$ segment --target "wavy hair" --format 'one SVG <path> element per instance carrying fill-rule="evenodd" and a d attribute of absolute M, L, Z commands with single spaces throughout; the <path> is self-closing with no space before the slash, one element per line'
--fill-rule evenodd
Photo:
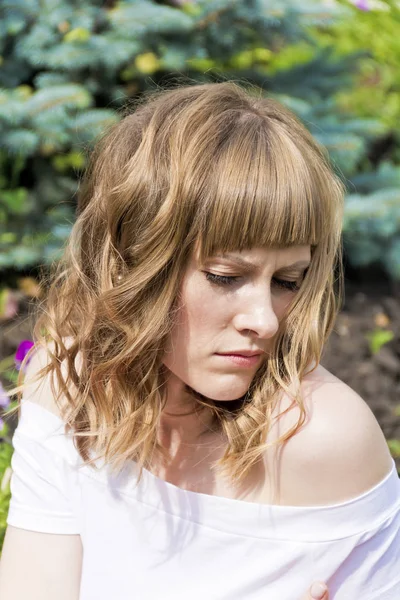
<path fill-rule="evenodd" d="M 196 244 L 200 247 L 200 260 L 205 260 L 215 253 L 259 247 L 284 248 L 294 245 L 311 245 L 311 264 L 273 342 L 273 350 L 268 361 L 258 370 L 242 403 L 211 401 L 194 396 L 214 412 L 215 422 L 227 440 L 225 452 L 213 467 L 234 482 L 242 482 L 251 467 L 263 456 L 273 408 L 283 390 L 301 407 L 298 423 L 275 443 L 282 444 L 302 426 L 306 415 L 300 384 L 311 363 L 317 366 L 343 299 L 342 243 L 341 236 L 345 185 L 333 171 L 326 149 L 320 146 L 300 120 L 276 99 L 249 92 L 235 82 L 227 82 L 179 85 L 146 93 L 134 106 L 125 106 L 121 120 L 106 132 L 96 143 L 79 189 L 77 217 L 60 261 L 51 269 L 45 298 L 40 304 L 33 332 L 34 348 L 45 347 L 49 361 L 34 380 L 52 374 L 53 395 L 84 464 L 92 465 L 100 457 L 118 474 L 127 461 L 134 461 L 141 467 L 150 468 L 155 457 L 164 455 L 156 436 L 165 400 L 165 374 L 162 367 L 163 351 L 177 313 L 176 302 L 185 268 Z M 23 389 L 21 372 L 14 393 Z"/>

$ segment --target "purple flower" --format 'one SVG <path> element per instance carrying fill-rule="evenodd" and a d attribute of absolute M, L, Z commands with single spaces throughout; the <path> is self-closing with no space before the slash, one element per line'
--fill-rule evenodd
<path fill-rule="evenodd" d="M 30 349 L 35 344 L 30 340 L 23 340 L 19 345 L 16 352 L 15 357 L 15 361 L 16 369 L 20 371 L 22 361 L 23 361 L 26 355 Z M 29 359 L 28 362 L 29 364 Z"/>
<path fill-rule="evenodd" d="M 361 10 L 365 11 L 369 11 L 369 9 L 368 0 L 358 0 L 355 2 L 355 6 Z"/>
<path fill-rule="evenodd" d="M 7 408 L 10 403 L 10 398 L 7 396 L 3 386 L 1 382 L 0 383 L 0 408 L 4 408 L 3 409 Z M 0 422 L 0 430 L 2 426 Z"/>
<path fill-rule="evenodd" d="M 4 426 L 4 422 L 3 419 L 0 418 L 0 433 Z"/>

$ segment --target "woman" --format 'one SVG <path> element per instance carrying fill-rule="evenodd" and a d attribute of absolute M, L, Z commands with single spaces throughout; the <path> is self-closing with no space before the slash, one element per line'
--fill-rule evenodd
<path fill-rule="evenodd" d="M 315 580 L 325 581 L 334 600 L 399 599 L 400 485 L 385 439 L 371 411 L 359 396 L 319 364 L 342 298 L 341 235 L 344 187 L 331 168 L 325 152 L 290 111 L 271 98 L 254 97 L 232 82 L 217 84 L 199 84 L 150 94 L 97 144 L 80 192 L 77 218 L 63 260 L 59 264 L 33 334 L 37 347 L 27 372 L 41 382 L 40 388 L 26 387 L 14 443 L 12 490 L 7 535 L 26 529 L 43 535 L 31 551 L 51 561 L 51 575 L 40 574 L 56 591 L 51 598 L 128 599 L 294 600 Z M 5 541 L 4 588 L 23 585 L 12 573 L 17 544 Z"/>

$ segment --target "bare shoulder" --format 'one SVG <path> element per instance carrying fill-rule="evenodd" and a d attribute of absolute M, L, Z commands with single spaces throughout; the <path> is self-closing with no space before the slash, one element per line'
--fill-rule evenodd
<path fill-rule="evenodd" d="M 37 381 L 32 380 L 40 371 L 44 367 L 49 364 L 50 360 L 47 350 L 43 347 L 39 347 L 35 351 L 30 360 L 26 368 L 25 377 L 26 386 L 23 393 L 23 398 L 32 402 L 38 404 L 61 419 L 61 412 L 60 407 L 67 407 L 67 399 L 61 394 L 57 403 L 52 389 L 51 382 L 53 378 L 56 394 L 59 390 L 56 377 L 49 374 L 43 376 Z M 66 374 L 66 367 L 63 363 L 60 370 Z M 67 339 L 66 345 L 69 344 Z"/>
<path fill-rule="evenodd" d="M 313 373 L 306 376 L 302 383 L 302 390 L 307 416 L 305 423 L 299 431 L 287 441 L 281 452 L 280 481 L 281 499 L 284 504 L 314 505 L 338 503 L 358 496 L 371 489 L 383 480 L 392 468 L 392 459 L 383 433 L 373 413 L 361 396 L 322 366 L 318 366 Z M 296 423 L 299 415 L 297 408 L 288 413 L 282 420 L 278 436 L 282 434 Z"/>

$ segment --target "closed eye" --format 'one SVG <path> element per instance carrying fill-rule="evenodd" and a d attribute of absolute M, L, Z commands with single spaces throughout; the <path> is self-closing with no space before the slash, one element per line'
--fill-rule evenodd
<path fill-rule="evenodd" d="M 297 291 L 301 288 L 300 287 L 296 281 L 281 280 L 276 278 L 271 279 L 274 281 L 277 286 L 292 291 Z"/>
<path fill-rule="evenodd" d="M 232 276 L 222 276 L 209 272 L 205 272 L 206 279 L 212 283 L 214 283 L 222 285 L 231 285 L 235 283 L 239 278 L 240 277 Z"/>
<path fill-rule="evenodd" d="M 224 286 L 229 286 L 237 283 L 240 277 L 236 276 L 223 276 L 215 274 L 209 272 L 205 272 L 206 279 L 212 283 Z M 272 280 L 277 287 L 291 291 L 297 291 L 301 288 L 296 281 L 292 281 L 284 280 L 276 278 L 272 278 Z"/>

